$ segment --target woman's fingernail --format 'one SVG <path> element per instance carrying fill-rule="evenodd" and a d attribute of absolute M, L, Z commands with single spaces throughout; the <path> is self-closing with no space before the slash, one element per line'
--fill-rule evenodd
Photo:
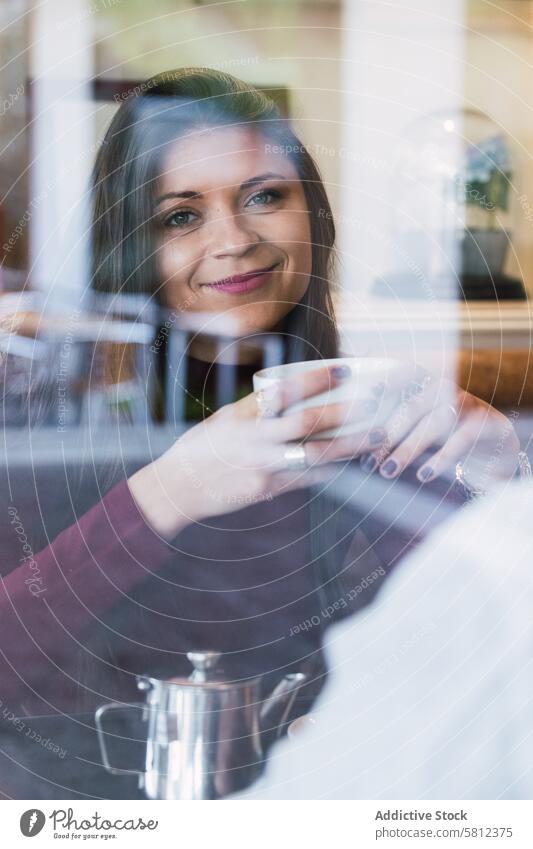
<path fill-rule="evenodd" d="M 381 468 L 382 473 L 388 476 L 393 475 L 397 469 L 397 465 L 396 461 L 390 459 L 385 462 Z"/>
<path fill-rule="evenodd" d="M 375 457 L 371 454 L 365 454 L 360 457 L 360 465 L 363 470 L 368 473 L 373 472 L 377 465 L 377 461 Z"/>
<path fill-rule="evenodd" d="M 386 384 L 383 382 L 381 382 L 377 384 L 372 388 L 373 395 L 374 393 L 377 397 L 381 397 L 384 393 L 386 388 Z"/>
<path fill-rule="evenodd" d="M 434 474 L 434 470 L 429 466 L 425 466 L 418 471 L 417 476 L 422 482 L 426 482 L 432 478 Z"/>
<path fill-rule="evenodd" d="M 337 380 L 341 380 L 346 379 L 351 376 L 351 368 L 347 365 L 339 365 L 331 368 L 331 373 L 333 377 Z"/>
<path fill-rule="evenodd" d="M 376 413 L 379 407 L 379 405 L 377 401 L 372 399 L 366 402 L 365 405 L 366 412 L 371 415 L 372 414 Z"/>
<path fill-rule="evenodd" d="M 380 430 L 374 430 L 369 432 L 369 440 L 370 444 L 375 445 L 379 444 L 383 441 L 385 437 L 385 433 Z"/>

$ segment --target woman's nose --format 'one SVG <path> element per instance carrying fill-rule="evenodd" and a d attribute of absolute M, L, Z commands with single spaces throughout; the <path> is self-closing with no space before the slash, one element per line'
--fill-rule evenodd
<path fill-rule="evenodd" d="M 210 255 L 216 257 L 222 257 L 230 255 L 237 256 L 243 255 L 257 244 L 260 239 L 250 226 L 250 222 L 245 215 L 226 212 L 221 212 L 208 223 L 207 230 L 209 243 L 208 247 Z"/>

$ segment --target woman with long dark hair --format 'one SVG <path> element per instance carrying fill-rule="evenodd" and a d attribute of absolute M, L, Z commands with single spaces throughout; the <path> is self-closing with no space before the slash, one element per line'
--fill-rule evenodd
<path fill-rule="evenodd" d="M 229 346 L 229 354 L 238 373 L 240 399 L 217 410 L 213 409 L 215 350 L 200 326 L 187 351 L 191 417 L 199 420 L 167 452 L 113 488 L 98 504 L 27 565 L 19 566 L 4 580 L 0 621 L 4 666 L 2 677 L 5 702 L 35 711 L 89 708 L 109 697 L 128 699 L 135 694 L 135 674 L 169 677 L 187 670 L 186 652 L 211 648 L 223 652 L 226 673 L 240 677 L 263 674 L 268 687 L 290 670 L 306 668 L 312 680 L 321 680 L 320 634 L 330 618 L 322 605 L 348 614 L 369 601 L 405 544 L 387 549 L 378 533 L 375 544 L 366 544 L 361 521 L 328 513 L 313 487 L 336 461 L 362 458 L 364 468 L 392 481 L 423 457 L 427 457 L 416 473 L 420 485 L 433 481 L 484 440 L 496 442 L 508 419 L 477 399 L 457 389 L 455 412 L 441 381 L 416 378 L 398 429 L 374 428 L 362 436 L 319 437 L 358 412 L 354 404 L 336 404 L 281 416 L 293 403 L 337 385 L 350 375 L 344 365 L 325 366 L 285 380 L 271 397 L 251 393 L 251 376 L 260 364 L 250 346 Z M 282 339 L 285 362 L 328 359 L 338 355 L 337 334 L 331 295 L 334 225 L 324 186 L 312 158 L 268 96 L 226 74 L 195 68 L 172 71 L 146 82 L 121 105 L 99 150 L 94 174 L 93 285 L 100 293 L 144 293 L 175 314 L 216 315 L 237 339 L 251 343 L 267 332 Z M 366 588 L 351 607 L 333 580 L 349 563 L 354 586 Z M 517 463 L 518 441 L 508 430 L 500 468 L 511 475 Z M 367 415 L 380 404 L 381 386 L 359 411 Z M 332 574 L 323 570 L 324 561 L 335 564 Z M 29 567 L 35 591 L 26 582 Z"/>

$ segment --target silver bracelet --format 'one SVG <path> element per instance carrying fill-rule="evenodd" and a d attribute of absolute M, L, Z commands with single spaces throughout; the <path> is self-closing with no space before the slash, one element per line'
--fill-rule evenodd
<path fill-rule="evenodd" d="M 455 474 L 456 480 L 462 487 L 465 493 L 470 500 L 479 497 L 487 496 L 487 491 L 471 486 L 465 477 L 463 464 L 459 461 L 456 465 Z M 528 457 L 525 452 L 520 451 L 518 454 L 518 464 L 517 469 L 519 479 L 532 478 L 532 468 Z"/>

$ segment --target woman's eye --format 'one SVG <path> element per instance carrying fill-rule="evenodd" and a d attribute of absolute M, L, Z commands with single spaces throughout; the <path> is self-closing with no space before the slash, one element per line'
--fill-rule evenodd
<path fill-rule="evenodd" d="M 249 206 L 265 206 L 276 200 L 277 200 L 281 197 L 281 193 L 275 190 L 272 189 L 268 190 L 264 190 L 257 193 L 252 196 L 246 205 Z"/>
<path fill-rule="evenodd" d="M 174 228 L 184 228 L 192 224 L 197 217 L 195 213 L 189 210 L 179 210 L 172 213 L 164 222 L 165 227 Z"/>

